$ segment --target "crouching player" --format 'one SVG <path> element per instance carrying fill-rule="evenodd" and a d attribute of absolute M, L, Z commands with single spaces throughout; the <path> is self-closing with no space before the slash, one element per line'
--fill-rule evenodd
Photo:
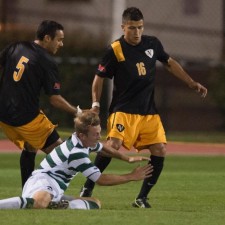
<path fill-rule="evenodd" d="M 72 180 L 79 171 L 85 176 L 98 184 L 103 186 L 116 185 L 127 183 L 131 181 L 136 181 L 144 179 L 151 176 L 153 169 L 151 165 L 147 165 L 142 167 L 139 166 L 129 173 L 120 175 L 108 174 L 101 174 L 100 170 L 90 161 L 89 154 L 92 152 L 100 152 L 106 156 L 112 157 L 129 162 L 135 162 L 149 159 L 147 157 L 137 156 L 132 157 L 123 154 L 104 144 L 100 143 L 101 131 L 100 120 L 97 114 L 89 111 L 81 113 L 74 121 L 75 125 L 75 131 L 70 138 L 57 147 L 49 154 L 45 157 L 38 168 L 33 172 L 31 177 L 27 181 L 23 189 L 21 197 L 16 197 L 0 200 L 0 209 L 38 208 L 57 208 L 80 209 L 98 209 L 102 207 L 98 199 L 89 197 L 83 198 L 72 198 L 68 200 L 64 200 L 64 193 Z"/>

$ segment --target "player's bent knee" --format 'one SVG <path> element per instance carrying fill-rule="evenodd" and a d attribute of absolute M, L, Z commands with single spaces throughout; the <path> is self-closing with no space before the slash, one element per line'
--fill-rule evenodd
<path fill-rule="evenodd" d="M 107 144 L 113 148 L 117 150 L 119 150 L 119 148 L 120 148 L 122 144 L 122 140 L 115 138 L 109 137 L 107 141 Z"/>
<path fill-rule="evenodd" d="M 33 208 L 40 209 L 42 209 L 47 208 L 51 200 L 51 195 L 48 193 L 44 191 L 39 191 L 41 192 L 36 192 L 38 193 L 34 194 L 33 198 L 34 200 L 34 204 Z"/>
<path fill-rule="evenodd" d="M 165 144 L 161 143 L 159 144 L 157 144 L 151 145 L 149 149 L 150 149 L 152 155 L 158 156 L 161 157 L 165 157 L 166 153 L 166 149 Z"/>
<path fill-rule="evenodd" d="M 30 143 L 25 142 L 24 145 L 24 147 L 25 151 L 30 152 L 32 152 L 37 153 L 38 149 L 36 149 L 29 144 Z"/>
<path fill-rule="evenodd" d="M 44 209 L 48 207 L 49 203 L 50 202 L 46 202 L 41 200 L 35 200 L 34 203 L 33 208 L 36 209 Z"/>

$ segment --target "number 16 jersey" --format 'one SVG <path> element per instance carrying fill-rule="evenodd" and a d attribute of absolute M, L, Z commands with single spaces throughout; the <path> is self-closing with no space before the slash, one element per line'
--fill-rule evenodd
<path fill-rule="evenodd" d="M 131 114 L 147 115 L 152 114 L 158 114 L 154 100 L 154 92 L 156 68 L 156 61 L 158 60 L 163 63 L 167 63 L 169 56 L 164 50 L 160 41 L 155 37 L 143 35 L 140 43 L 134 46 L 127 43 L 123 36 L 111 44 L 108 48 L 101 62 L 98 67 L 96 74 L 101 77 L 113 79 L 114 84 L 113 89 L 112 101 L 109 109 L 109 113 L 119 112 L 123 112 Z"/>

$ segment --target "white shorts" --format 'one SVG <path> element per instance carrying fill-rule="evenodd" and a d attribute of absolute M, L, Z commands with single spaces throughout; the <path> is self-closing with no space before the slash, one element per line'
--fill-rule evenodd
<path fill-rule="evenodd" d="M 51 194 L 53 198 L 52 197 L 52 201 L 60 201 L 64 193 L 64 192 L 59 186 L 57 182 L 47 174 L 45 173 L 38 173 L 33 175 L 27 180 L 27 181 L 23 189 L 22 196 L 23 197 L 28 198 L 32 198 L 37 191 L 45 191 Z"/>

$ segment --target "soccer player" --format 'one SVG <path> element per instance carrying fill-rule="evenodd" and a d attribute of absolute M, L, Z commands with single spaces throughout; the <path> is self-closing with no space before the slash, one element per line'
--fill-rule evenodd
<path fill-rule="evenodd" d="M 75 176 L 79 172 L 98 184 L 103 186 L 123 184 L 132 181 L 137 181 L 151 176 L 152 168 L 151 164 L 135 168 L 132 172 L 120 175 L 106 174 L 101 174 L 100 170 L 90 161 L 89 154 L 92 152 L 97 152 L 129 162 L 148 160 L 148 158 L 140 156 L 132 157 L 119 153 L 118 151 L 106 145 L 99 142 L 101 135 L 100 119 L 96 113 L 90 111 L 86 111 L 78 115 L 75 119 L 75 131 L 70 138 L 60 145 L 47 155 L 38 168 L 33 172 L 31 177 L 27 181 L 23 189 L 22 197 L 16 197 L 0 200 L 0 209 L 39 208 L 58 208 L 81 209 L 97 209 L 101 207 L 99 200 L 94 198 L 84 198 L 70 199 L 70 201 L 62 200 L 63 194 L 68 187 L 71 181 Z"/>
<path fill-rule="evenodd" d="M 34 169 L 36 152 L 40 149 L 47 154 L 56 146 L 63 142 L 62 141 L 53 124 L 39 108 L 39 99 L 42 88 L 49 97 L 49 101 L 53 106 L 69 113 L 74 116 L 77 112 L 77 108 L 72 105 L 60 95 L 60 85 L 58 67 L 52 56 L 63 46 L 64 34 L 64 29 L 62 25 L 54 21 L 44 20 L 39 26 L 36 33 L 36 39 L 32 42 L 20 42 L 12 43 L 0 52 L 0 68 L 4 69 L 0 77 L 0 127 L 9 139 L 22 150 L 20 160 L 22 187 Z"/>
<path fill-rule="evenodd" d="M 109 110 L 109 114 L 107 126 L 107 141 L 109 145 L 118 150 L 122 146 L 129 150 L 134 146 L 139 152 L 143 149 L 149 149 L 150 153 L 150 161 L 154 168 L 152 176 L 144 180 L 140 191 L 132 205 L 139 208 L 150 208 L 151 206 L 148 200 L 148 195 L 156 183 L 162 171 L 166 152 L 166 138 L 164 129 L 154 101 L 154 93 L 156 66 L 156 60 L 160 61 L 171 74 L 186 83 L 188 87 L 199 93 L 204 98 L 207 93 L 207 89 L 202 85 L 191 78 L 184 70 L 179 63 L 166 53 L 159 39 L 153 36 L 143 35 L 144 27 L 144 18 L 142 13 L 137 7 L 130 7 L 123 12 L 122 19 L 122 28 L 124 35 L 115 41 L 108 47 L 102 60 L 98 67 L 92 86 L 92 98 L 93 102 L 92 107 L 95 112 L 99 113 L 103 81 L 107 78 L 113 79 L 113 85 L 112 101 Z M 95 165 L 102 171 L 107 167 L 112 158 L 103 157 L 98 154 L 95 160 Z M 80 196 L 91 196 L 94 184 L 91 180 L 87 180 L 81 191 Z"/>

